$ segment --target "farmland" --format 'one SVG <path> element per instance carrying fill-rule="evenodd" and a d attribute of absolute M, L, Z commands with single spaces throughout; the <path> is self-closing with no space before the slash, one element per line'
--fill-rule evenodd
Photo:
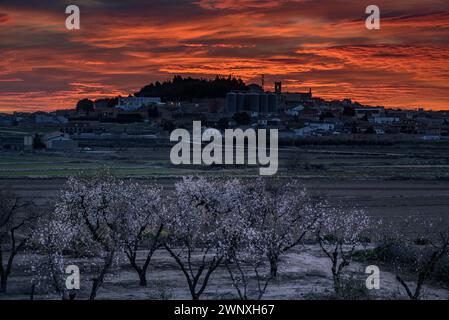
<path fill-rule="evenodd" d="M 284 146 L 279 149 L 279 176 L 297 177 L 301 179 L 385 180 L 406 180 L 449 181 L 449 143 L 400 143 L 389 146 L 370 145 L 360 146 L 310 145 L 293 147 Z M 85 148 L 75 152 L 45 152 L 23 153 L 2 151 L 0 159 L 0 178 L 40 178 L 65 177 L 83 172 L 87 174 L 94 172 L 101 167 L 108 166 L 117 176 L 141 178 L 164 177 L 178 177 L 191 174 L 201 174 L 251 176 L 258 175 L 258 166 L 175 166 L 170 163 L 170 149 L 166 147 L 136 147 L 131 145 L 127 147 L 115 148 L 102 147 L 92 148 Z"/>
<path fill-rule="evenodd" d="M 281 147 L 278 179 L 295 177 L 301 180 L 313 198 L 326 200 L 331 204 L 337 204 L 344 208 L 363 208 L 369 215 L 400 224 L 408 215 L 449 218 L 449 146 L 438 144 L 417 144 L 412 147 L 408 145 L 376 146 L 332 146 L 310 145 L 299 147 Z M 49 211 L 64 186 L 68 175 L 92 175 L 103 167 L 108 167 L 114 175 L 146 183 L 156 183 L 162 186 L 167 194 L 172 192 L 176 181 L 187 175 L 235 176 L 251 179 L 258 177 L 258 168 L 241 166 L 229 167 L 174 166 L 169 162 L 169 148 L 130 148 L 98 149 L 69 153 L 50 153 L 42 152 L 30 153 L 2 152 L 0 159 L 0 186 L 9 188 L 21 197 L 31 200 L 42 210 Z M 332 282 L 328 262 L 317 246 L 309 245 L 285 255 L 281 264 L 281 278 L 269 286 L 266 298 L 277 299 L 294 299 L 325 298 L 331 291 Z M 134 273 L 123 261 L 120 270 L 115 270 L 107 277 L 104 288 L 100 292 L 99 299 L 188 299 L 189 295 L 181 273 L 166 251 L 160 249 L 151 265 L 149 272 L 150 287 L 146 288 L 139 287 Z M 27 299 L 30 291 L 30 278 L 24 262 L 31 257 L 22 254 L 11 278 L 10 292 L 1 299 Z M 205 299 L 235 298 L 232 287 L 224 269 L 219 269 L 211 280 L 210 290 L 205 293 Z M 371 298 L 402 299 L 406 296 L 395 280 L 393 273 L 386 271 L 383 275 L 383 286 L 381 290 L 371 294 Z M 425 299 L 447 299 L 448 293 L 446 285 L 430 282 L 425 288 Z M 353 275 L 363 284 L 365 263 L 356 261 L 350 268 Z M 90 284 L 88 276 L 83 276 L 79 298 L 86 298 Z M 88 274 L 89 261 L 79 260 L 78 264 L 84 267 L 83 275 Z M 53 299 L 58 297 L 40 293 L 35 299 Z"/>
<path fill-rule="evenodd" d="M 340 203 L 345 206 L 365 208 L 372 215 L 392 218 L 412 214 L 445 216 L 449 214 L 449 146 L 445 144 L 417 144 L 412 145 L 394 144 L 390 146 L 331 146 L 309 145 L 301 147 L 281 147 L 279 154 L 279 178 L 300 178 L 313 196 Z M 80 174 L 91 175 L 103 167 L 108 167 L 113 174 L 121 177 L 159 182 L 167 191 L 173 188 L 174 182 L 187 175 L 235 176 L 253 178 L 258 177 L 258 168 L 245 166 L 212 167 L 198 166 L 175 166 L 170 163 L 169 156 L 170 148 L 129 148 L 103 149 L 98 149 L 69 153 L 48 153 L 44 152 L 28 153 L 2 152 L 0 159 L 0 185 L 9 186 L 24 197 L 34 199 L 42 205 L 57 196 L 67 177 Z"/>

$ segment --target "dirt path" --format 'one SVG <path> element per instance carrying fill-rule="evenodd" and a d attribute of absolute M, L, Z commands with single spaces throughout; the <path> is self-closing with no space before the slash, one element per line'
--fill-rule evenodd
<path fill-rule="evenodd" d="M 269 285 L 265 299 L 313 299 L 329 297 L 332 293 L 332 281 L 329 261 L 321 252 L 318 246 L 308 246 L 291 252 L 284 257 L 280 267 L 280 275 L 278 280 Z M 148 274 L 149 285 L 146 289 L 139 286 L 136 273 L 123 261 L 122 267 L 107 277 L 104 285 L 99 292 L 98 299 L 191 299 L 185 278 L 174 262 L 165 251 L 161 250 L 155 256 Z M 5 296 L 0 296 L 0 299 L 28 299 L 31 279 L 29 274 L 25 273 L 26 266 L 25 260 L 34 258 L 32 256 L 20 256 L 19 265 L 15 270 L 10 280 L 9 287 L 9 293 Z M 236 299 L 235 293 L 226 271 L 221 267 L 211 278 L 210 284 L 201 299 Z M 381 270 L 380 290 L 373 290 L 369 292 L 369 299 L 407 299 L 404 291 L 400 286 L 392 273 Z M 424 299 L 448 300 L 449 291 L 445 289 L 425 286 L 424 293 Z M 367 276 L 364 272 L 366 265 L 354 262 L 347 271 L 352 274 L 360 286 L 364 285 Z M 81 289 L 77 296 L 81 299 L 86 299 L 91 285 L 89 274 L 81 273 Z M 58 299 L 55 295 L 39 294 L 35 299 Z M 90 262 L 85 260 L 71 261 L 85 267 Z"/>

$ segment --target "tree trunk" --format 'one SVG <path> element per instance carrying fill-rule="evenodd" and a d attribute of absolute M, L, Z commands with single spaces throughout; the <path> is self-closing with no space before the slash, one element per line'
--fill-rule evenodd
<path fill-rule="evenodd" d="M 411 300 L 416 300 L 414 295 L 411 291 L 409 287 L 402 278 L 398 275 L 397 274 L 396 279 L 404 288 L 405 289 L 408 296 Z"/>
<path fill-rule="evenodd" d="M 140 280 L 139 285 L 143 287 L 146 287 L 147 285 L 146 270 L 141 270 L 143 271 L 139 272 L 139 278 Z"/>
<path fill-rule="evenodd" d="M 145 266 L 141 268 L 137 265 L 136 260 L 134 255 L 134 258 L 129 257 L 129 260 L 131 265 L 138 275 L 139 277 L 139 285 L 143 287 L 145 287 L 147 286 L 147 282 L 146 275 L 147 267 Z"/>
<path fill-rule="evenodd" d="M 0 278 L 0 293 L 5 293 L 7 290 L 7 276 L 6 274 L 2 274 Z"/>
<path fill-rule="evenodd" d="M 192 300 L 195 300 L 196 301 L 200 299 L 199 295 L 194 292 L 195 291 L 194 289 L 192 290 L 191 291 Z"/>
<path fill-rule="evenodd" d="M 341 289 L 341 284 L 340 275 L 336 273 L 333 273 L 334 290 L 337 296 L 338 294 L 339 296 Z"/>
<path fill-rule="evenodd" d="M 278 275 L 278 260 L 274 257 L 270 257 L 269 262 L 270 260 L 270 274 L 273 279 L 276 279 Z"/>
<path fill-rule="evenodd" d="M 31 287 L 30 298 L 30 300 L 34 300 L 35 290 L 36 285 L 33 283 Z"/>
<path fill-rule="evenodd" d="M 95 300 L 98 290 L 102 283 L 102 280 L 98 279 L 93 279 L 93 284 L 92 286 L 90 295 L 89 300 Z"/>
<path fill-rule="evenodd" d="M 95 300 L 98 290 L 101 286 L 103 283 L 106 274 L 111 266 L 113 261 L 114 253 L 111 253 L 104 264 L 100 274 L 98 277 L 93 279 L 93 282 L 90 295 L 90 300 Z"/>

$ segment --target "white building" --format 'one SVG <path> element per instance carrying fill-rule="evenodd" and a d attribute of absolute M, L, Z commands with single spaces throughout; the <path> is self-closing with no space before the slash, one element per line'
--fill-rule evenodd
<path fill-rule="evenodd" d="M 304 111 L 304 106 L 300 105 L 297 106 L 293 108 L 289 109 L 288 108 L 285 112 L 285 114 L 292 116 L 299 116 L 300 113 L 303 109 Z"/>
<path fill-rule="evenodd" d="M 296 135 L 301 136 L 305 136 L 312 135 L 316 134 L 320 132 L 322 133 L 327 132 L 331 132 L 335 130 L 335 125 L 331 123 L 309 123 L 308 125 L 302 128 L 298 129 L 295 130 Z"/>
<path fill-rule="evenodd" d="M 316 122 L 318 123 L 309 123 L 309 127 L 314 130 L 331 131 L 332 131 L 335 129 L 335 125 L 332 123 Z"/>
<path fill-rule="evenodd" d="M 118 98 L 118 103 L 115 107 L 126 111 L 133 111 L 145 106 L 156 105 L 163 105 L 162 101 L 161 103 L 161 98 L 157 97 L 122 97 Z"/>
<path fill-rule="evenodd" d="M 379 117 L 375 117 L 369 118 L 369 122 L 371 123 L 378 124 L 392 124 L 396 122 L 398 122 L 401 120 L 397 117 L 389 117 L 377 116 Z"/>
<path fill-rule="evenodd" d="M 58 150 L 72 150 L 77 148 L 78 146 L 77 142 L 71 139 L 69 135 L 65 133 L 56 132 L 45 135 L 43 140 L 45 145 L 47 149 Z"/>

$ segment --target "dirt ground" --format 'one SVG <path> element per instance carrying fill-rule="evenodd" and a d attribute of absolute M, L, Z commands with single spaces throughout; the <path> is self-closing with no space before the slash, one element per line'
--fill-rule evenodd
<path fill-rule="evenodd" d="M 279 271 L 279 279 L 269 285 L 264 299 L 292 299 L 296 300 L 307 299 L 325 299 L 333 294 L 330 262 L 322 253 L 317 245 L 309 245 L 292 250 L 283 258 Z M 104 285 L 100 290 L 97 298 L 106 300 L 111 299 L 137 300 L 146 299 L 191 299 L 185 278 L 171 257 L 163 249 L 156 253 L 148 273 L 148 287 L 139 287 L 137 274 L 127 264 L 124 260 L 119 269 L 115 269 L 114 273 L 107 276 Z M 0 299 L 29 299 L 31 280 L 26 261 L 36 257 L 23 255 L 18 258 L 18 263 L 9 281 L 9 292 L 5 295 L 0 295 Z M 228 274 L 224 268 L 219 268 L 213 275 L 202 299 L 235 299 L 236 295 Z M 380 289 L 368 291 L 368 299 L 407 299 L 405 292 L 395 279 L 395 275 L 381 268 L 380 281 Z M 87 299 L 91 283 L 90 274 L 82 272 L 89 261 L 77 260 L 71 262 L 81 266 L 81 289 L 76 296 L 80 299 Z M 444 300 L 449 299 L 449 289 L 434 285 L 425 285 L 423 299 Z M 353 281 L 362 287 L 368 276 L 365 272 L 366 265 L 354 261 L 347 270 L 347 275 L 353 274 Z M 38 293 L 34 299 L 58 299 L 56 295 L 42 293 Z"/>

